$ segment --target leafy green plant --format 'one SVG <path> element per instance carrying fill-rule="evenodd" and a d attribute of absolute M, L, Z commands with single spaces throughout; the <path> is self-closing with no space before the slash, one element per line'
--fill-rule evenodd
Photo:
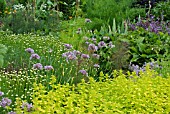
<path fill-rule="evenodd" d="M 42 3 L 40 7 L 37 7 L 37 9 L 34 8 L 37 6 L 32 6 L 32 4 L 28 3 L 27 3 L 25 7 L 23 4 L 16 4 L 12 6 L 13 8 L 11 9 L 10 7 L 10 13 L 7 14 L 1 18 L 1 19 L 3 23 L 2 30 L 9 30 L 16 34 L 27 33 L 31 33 L 29 32 L 36 33 L 41 35 L 45 35 L 52 34 L 56 36 L 58 35 L 58 33 L 57 31 L 60 24 L 59 23 L 59 16 L 63 16 L 61 12 L 56 12 L 56 11 L 53 6 Z"/>
<path fill-rule="evenodd" d="M 169 53 L 169 36 L 166 32 L 166 34 L 160 32 L 159 34 L 149 32 L 141 28 L 141 29 L 132 32 L 128 32 L 128 35 L 124 36 L 123 37 L 125 38 L 120 38 L 121 41 L 126 42 L 128 43 L 129 47 L 129 53 L 130 55 L 129 62 L 133 62 L 131 63 L 137 64 L 141 66 L 146 62 L 146 63 L 151 61 L 151 59 L 158 60 L 156 59 L 167 57 Z"/>
<path fill-rule="evenodd" d="M 131 10 L 131 6 L 134 1 L 135 0 L 118 0 L 120 1 L 114 0 L 104 0 L 106 1 L 100 0 L 95 0 L 91 1 L 87 0 L 84 0 L 83 3 L 84 7 L 83 8 L 86 15 L 86 17 L 90 18 L 91 20 L 95 22 L 96 26 L 92 27 L 95 29 L 99 29 L 98 25 L 102 24 L 100 23 L 112 25 L 112 19 L 115 18 L 117 23 L 120 24 L 121 24 L 122 21 L 127 19 L 130 18 L 134 19 L 135 17 L 139 15 L 143 15 L 145 11 L 141 8 L 142 9 L 136 8 L 135 10 L 135 8 Z"/>
<path fill-rule="evenodd" d="M 161 18 L 161 20 L 166 20 L 164 21 L 170 20 L 169 16 L 170 18 L 170 1 L 169 0 L 165 2 L 160 2 L 156 4 L 156 5 L 151 11 L 151 13 L 157 17 Z"/>
<path fill-rule="evenodd" d="M 6 1 L 4 0 L 0 0 L 0 16 L 3 15 L 4 12 L 6 7 Z"/>
<path fill-rule="evenodd" d="M 4 55 L 5 55 L 7 51 L 7 47 L 5 45 L 1 44 L 0 45 L 0 69 L 3 65 L 4 61 Z"/>

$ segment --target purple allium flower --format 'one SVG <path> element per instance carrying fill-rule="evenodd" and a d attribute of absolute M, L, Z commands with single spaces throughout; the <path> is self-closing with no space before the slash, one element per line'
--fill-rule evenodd
<path fill-rule="evenodd" d="M 63 52 L 62 57 L 65 57 L 67 61 L 70 60 L 76 60 L 77 58 L 74 52 L 67 52 L 65 53 L 64 54 Z"/>
<path fill-rule="evenodd" d="M 30 112 L 33 107 L 32 103 L 28 104 L 30 103 L 24 102 L 23 102 L 21 107 L 23 110 L 26 106 L 28 112 Z"/>
<path fill-rule="evenodd" d="M 72 45 L 70 44 L 64 44 L 65 48 L 67 49 L 71 49 L 72 47 Z"/>
<path fill-rule="evenodd" d="M 89 59 L 90 57 L 90 56 L 86 54 L 82 54 L 81 57 L 81 58 L 85 59 Z"/>
<path fill-rule="evenodd" d="M 4 108 L 7 106 L 8 106 L 12 103 L 11 99 L 5 98 L 3 98 L 0 102 L 0 106 Z"/>
<path fill-rule="evenodd" d="M 31 48 L 28 48 L 24 50 L 27 52 L 33 54 L 34 52 L 35 51 Z"/>
<path fill-rule="evenodd" d="M 73 53 L 75 56 L 80 55 L 81 55 L 81 52 L 76 50 L 74 50 Z"/>
<path fill-rule="evenodd" d="M 88 72 L 87 74 L 86 70 L 79 70 L 79 73 L 84 74 L 82 75 L 88 76 Z"/>
<path fill-rule="evenodd" d="M 98 47 L 94 44 L 89 44 L 88 49 L 88 51 L 93 51 L 94 52 L 98 50 Z"/>
<path fill-rule="evenodd" d="M 53 68 L 54 67 L 50 65 L 48 66 L 44 66 L 44 69 L 47 70 L 52 70 Z"/>
<path fill-rule="evenodd" d="M 4 94 L 5 93 L 0 91 L 0 96 L 3 96 Z"/>
<path fill-rule="evenodd" d="M 8 114 L 16 114 L 16 112 L 10 111 L 12 112 L 8 112 Z"/>
<path fill-rule="evenodd" d="M 87 18 L 86 17 L 85 22 L 88 23 L 93 22 L 89 19 Z"/>
<path fill-rule="evenodd" d="M 72 52 L 72 54 L 69 54 L 67 58 L 70 60 L 76 60 L 77 59 L 76 54 L 75 56 Z"/>
<path fill-rule="evenodd" d="M 106 47 L 106 43 L 104 41 L 100 41 L 98 44 L 98 46 L 99 48 Z"/>
<path fill-rule="evenodd" d="M 42 64 L 41 63 L 37 63 L 33 65 L 34 70 L 35 69 L 38 69 L 42 70 L 43 68 Z"/>
<path fill-rule="evenodd" d="M 40 56 L 39 55 L 35 53 L 36 54 L 33 54 L 31 55 L 30 60 L 35 59 L 40 59 Z"/>
<path fill-rule="evenodd" d="M 104 35 L 103 40 L 110 40 L 110 37 L 106 36 L 105 37 Z"/>
<path fill-rule="evenodd" d="M 113 42 L 109 42 L 108 45 L 108 47 L 113 48 L 116 46 L 111 43 Z"/>
<path fill-rule="evenodd" d="M 92 54 L 92 58 L 93 56 L 94 58 L 99 59 L 100 57 L 100 55 L 96 54 Z"/>
<path fill-rule="evenodd" d="M 95 69 L 96 68 L 99 68 L 101 66 L 97 64 L 94 64 Z"/>

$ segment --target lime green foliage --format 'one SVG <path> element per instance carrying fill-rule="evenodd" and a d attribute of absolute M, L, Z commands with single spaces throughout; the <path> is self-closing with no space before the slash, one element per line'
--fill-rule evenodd
<path fill-rule="evenodd" d="M 7 51 L 7 47 L 5 45 L 1 44 L 0 45 L 0 69 L 3 65 L 4 61 L 4 56 Z"/>
<path fill-rule="evenodd" d="M 76 86 L 71 86 L 68 84 L 65 85 L 55 84 L 55 80 L 56 80 L 55 76 L 52 76 L 50 84 L 52 88 L 48 93 L 46 90 L 47 88 L 41 84 L 34 84 L 34 88 L 33 99 L 32 99 L 34 107 L 34 111 L 30 113 L 35 114 L 41 113 L 39 114 L 56 113 L 61 114 L 65 113 L 69 114 L 73 113 L 77 114 L 84 113 L 134 113 L 167 113 L 170 111 L 169 106 L 170 108 L 170 91 L 169 84 L 170 78 L 164 78 L 160 77 L 157 73 L 147 67 L 145 72 L 141 72 L 139 77 L 134 73 L 128 73 L 125 75 L 120 71 L 114 71 L 113 73 L 117 78 L 111 80 L 107 78 L 103 83 L 102 81 L 96 82 L 91 78 L 87 84 L 82 79 L 82 82 Z M 21 113 L 19 106 L 16 110 L 17 113 Z M 101 80 L 103 79 L 102 77 L 108 77 L 101 73 Z"/>

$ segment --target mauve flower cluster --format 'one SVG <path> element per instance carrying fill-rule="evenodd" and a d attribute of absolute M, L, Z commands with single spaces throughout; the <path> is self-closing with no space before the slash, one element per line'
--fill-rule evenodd
<path fill-rule="evenodd" d="M 35 51 L 31 48 L 28 48 L 24 51 L 28 51 L 26 52 L 31 53 L 31 55 L 30 60 L 35 59 L 40 59 L 40 56 L 37 54 L 33 52 Z M 42 70 L 43 68 L 43 65 L 41 63 L 37 63 L 33 65 L 33 69 Z M 54 68 L 50 65 L 46 65 L 45 67 L 44 65 L 44 69 L 47 70 L 51 70 Z M 65 47 L 68 48 L 72 48 L 72 46 L 70 45 L 65 44 Z M 51 48 L 49 52 L 50 52 L 51 54 L 52 50 Z"/>
<path fill-rule="evenodd" d="M 6 98 L 2 98 L 2 100 L 0 102 L 0 106 L 4 108 L 7 106 L 10 106 L 11 102 L 12 103 L 11 99 Z"/>
<path fill-rule="evenodd" d="M 160 20 L 156 20 L 155 22 L 154 17 L 155 16 L 152 16 L 146 20 L 141 20 L 134 24 L 129 23 L 131 24 L 129 24 L 130 30 L 137 30 L 138 27 L 141 27 L 148 31 L 156 33 L 162 32 L 166 33 L 166 31 L 169 35 L 170 33 L 170 27 L 169 22 L 165 22 Z"/>
<path fill-rule="evenodd" d="M 67 63 L 69 59 L 70 60 L 77 60 L 78 64 L 79 64 L 85 59 L 90 59 L 90 56 L 88 54 L 84 54 L 79 51 L 75 50 L 73 51 L 66 52 L 62 54 L 62 57 L 66 58 Z M 95 52 L 96 50 L 97 52 L 98 47 L 94 44 L 91 43 L 88 48 L 88 51 L 91 52 Z M 79 74 L 80 73 L 87 76 L 88 74 L 86 70 L 79 70 Z M 98 54 L 94 54 L 94 53 L 92 55 L 93 58 L 99 59 L 100 56 Z M 97 64 L 92 65 L 95 67 L 93 68 L 98 68 L 101 66 Z"/>
<path fill-rule="evenodd" d="M 94 44 L 90 43 L 92 44 L 89 44 L 88 49 L 88 51 L 93 52 L 97 51 L 98 49 L 98 47 Z"/>
<path fill-rule="evenodd" d="M 1 99 L 0 104 L 1 107 L 5 108 L 6 106 L 10 106 L 11 102 L 12 103 L 11 99 L 10 99 L 6 97 L 5 97 Z M 4 94 L 5 93 L 0 91 L 0 96 L 3 96 Z"/>
<path fill-rule="evenodd" d="M 44 69 L 47 70 L 52 70 L 53 68 L 54 67 L 50 65 L 48 66 L 44 66 Z"/>
<path fill-rule="evenodd" d="M 27 48 L 26 50 L 25 48 L 25 51 L 31 54 L 30 60 L 35 59 L 40 59 L 40 56 L 34 52 L 35 51 L 31 48 Z"/>
<path fill-rule="evenodd" d="M 31 111 L 33 107 L 32 103 L 28 104 L 30 103 L 24 102 L 23 101 L 21 108 L 24 109 L 26 108 L 28 112 L 32 112 Z"/>
<path fill-rule="evenodd" d="M 79 70 L 79 74 L 80 73 L 83 75 L 88 76 L 88 74 L 86 70 Z"/>
<path fill-rule="evenodd" d="M 111 39 L 109 38 L 111 37 L 105 36 L 101 39 L 103 39 L 103 42 L 102 40 L 97 43 L 97 39 L 93 37 L 92 38 L 84 37 L 84 38 L 86 42 L 85 42 L 88 46 L 88 50 L 91 51 L 95 52 L 96 51 L 99 49 L 104 48 L 102 47 L 113 48 L 116 46 L 114 45 L 113 44 L 111 40 L 109 43 L 105 43 L 107 42 Z M 91 42 L 93 43 L 90 43 Z"/>
<path fill-rule="evenodd" d="M 36 69 L 42 70 L 43 68 L 42 64 L 41 63 L 37 63 L 33 65 L 33 68 Z"/>
<path fill-rule="evenodd" d="M 144 64 L 141 68 L 139 65 L 135 65 L 130 63 L 129 68 L 131 70 L 135 72 L 136 72 L 136 73 L 138 76 L 140 71 L 144 72 L 146 68 L 146 65 L 148 64 L 151 70 L 152 69 L 157 68 L 161 68 L 159 65 L 153 62 L 149 62 L 149 63 L 144 63 Z"/>
<path fill-rule="evenodd" d="M 40 56 L 37 54 L 35 53 L 31 55 L 30 60 L 35 59 L 40 59 Z"/>
<path fill-rule="evenodd" d="M 33 65 L 33 69 L 42 70 L 43 69 L 43 65 L 41 63 L 37 63 Z M 47 65 L 45 66 L 44 67 L 45 70 L 50 70 L 54 69 L 53 66 L 49 65 Z"/>
<path fill-rule="evenodd" d="M 35 51 L 31 48 L 28 48 L 24 50 L 27 52 L 33 54 L 34 52 Z"/>
<path fill-rule="evenodd" d="M 65 57 L 67 62 L 69 61 L 67 60 L 76 60 L 77 58 L 75 51 L 73 52 L 66 52 L 62 54 L 62 57 Z"/>
<path fill-rule="evenodd" d="M 81 58 L 85 59 L 89 59 L 91 57 L 87 54 L 83 54 L 82 53 Z"/>
<path fill-rule="evenodd" d="M 12 100 L 6 97 L 3 97 L 0 102 L 0 107 L 6 108 L 6 107 L 11 105 L 12 101 Z M 1 98 L 4 94 L 4 92 L 0 91 L 0 96 Z M 8 114 L 17 114 L 15 112 L 11 111 L 12 112 L 8 112 Z"/>

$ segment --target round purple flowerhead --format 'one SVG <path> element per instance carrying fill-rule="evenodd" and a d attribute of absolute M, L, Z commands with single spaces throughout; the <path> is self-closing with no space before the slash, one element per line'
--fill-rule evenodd
<path fill-rule="evenodd" d="M 30 58 L 30 60 L 35 59 L 40 59 L 40 56 L 37 54 L 32 54 Z"/>
<path fill-rule="evenodd" d="M 89 59 L 90 57 L 90 56 L 86 54 L 82 54 L 81 57 L 81 58 L 85 59 Z"/>
<path fill-rule="evenodd" d="M 53 68 L 54 67 L 50 65 L 48 66 L 44 66 L 44 69 L 47 70 L 52 70 Z"/>
<path fill-rule="evenodd" d="M 87 74 L 86 70 L 79 70 L 79 74 L 80 73 L 83 75 L 88 76 L 88 72 Z"/>
<path fill-rule="evenodd" d="M 109 42 L 108 45 L 108 47 L 113 48 L 116 46 L 111 43 L 113 42 Z"/>
<path fill-rule="evenodd" d="M 65 48 L 67 49 L 71 49 L 72 47 L 72 45 L 70 44 L 64 44 Z"/>
<path fill-rule="evenodd" d="M 24 102 L 23 102 L 21 107 L 22 109 L 26 108 L 29 113 L 33 107 L 32 103 L 28 104 L 30 103 Z"/>
<path fill-rule="evenodd" d="M 106 43 L 104 41 L 100 41 L 98 44 L 98 46 L 99 48 L 106 47 Z"/>
<path fill-rule="evenodd" d="M 33 68 L 36 69 L 42 70 L 43 68 L 42 64 L 41 63 L 37 63 L 33 65 Z"/>
<path fill-rule="evenodd" d="M 28 48 L 24 50 L 27 52 L 33 54 L 34 52 L 35 51 L 31 48 Z"/>
<path fill-rule="evenodd" d="M 0 102 L 0 106 L 4 108 L 7 106 L 10 106 L 11 102 L 12 103 L 11 99 L 6 98 L 2 98 L 2 100 Z"/>
<path fill-rule="evenodd" d="M 0 96 L 3 96 L 4 94 L 5 93 L 0 91 Z"/>
<path fill-rule="evenodd" d="M 101 66 L 97 64 L 94 64 L 95 69 L 96 68 L 99 68 Z"/>
<path fill-rule="evenodd" d="M 90 51 L 94 52 L 98 50 L 98 47 L 94 44 L 89 44 L 88 49 L 88 51 Z"/>
<path fill-rule="evenodd" d="M 81 55 L 81 52 L 76 50 L 74 50 L 73 53 L 75 56 L 80 55 Z"/>

